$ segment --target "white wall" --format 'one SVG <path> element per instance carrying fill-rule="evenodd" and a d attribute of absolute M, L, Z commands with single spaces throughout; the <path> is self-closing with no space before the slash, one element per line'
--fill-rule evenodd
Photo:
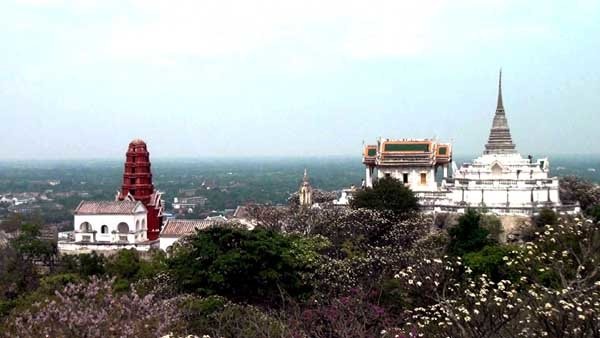
<path fill-rule="evenodd" d="M 159 246 L 161 250 L 166 251 L 168 251 L 166 250 L 181 238 L 173 237 L 162 237 L 161 235 L 160 239 L 160 243 Z"/>
<path fill-rule="evenodd" d="M 379 180 L 385 177 L 388 172 L 392 177 L 402 182 L 404 173 L 408 173 L 408 184 L 412 191 L 438 191 L 438 186 L 435 180 L 435 172 L 433 167 L 412 167 L 414 168 L 406 167 L 379 167 L 377 171 L 373 173 Z M 426 184 L 421 184 L 421 175 L 423 172 L 426 176 Z"/>
<path fill-rule="evenodd" d="M 117 242 L 121 240 L 121 236 L 127 236 L 127 242 L 133 243 L 142 242 L 147 240 L 147 221 L 146 212 L 140 212 L 135 214 L 121 215 L 104 214 L 102 215 L 74 215 L 74 233 L 76 242 L 83 241 L 84 238 L 88 238 L 92 242 Z M 126 234 L 119 233 L 117 225 L 122 222 L 127 223 L 130 231 Z M 91 232 L 81 231 L 81 224 L 85 222 L 91 223 Z M 103 225 L 107 225 L 108 229 L 107 233 L 102 233 L 101 229 Z M 140 225 L 136 228 L 136 224 Z"/>

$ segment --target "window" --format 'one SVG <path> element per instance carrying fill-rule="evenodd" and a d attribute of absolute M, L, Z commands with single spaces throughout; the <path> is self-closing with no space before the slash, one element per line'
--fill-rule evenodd
<path fill-rule="evenodd" d="M 90 242 L 91 240 L 91 236 L 87 235 L 83 235 L 85 236 L 82 236 L 82 242 Z"/>
<path fill-rule="evenodd" d="M 142 230 L 144 230 L 145 229 L 146 221 L 145 219 L 142 219 Z"/>
<path fill-rule="evenodd" d="M 390 173 L 386 173 L 384 174 L 386 178 L 392 177 L 391 176 L 391 174 Z"/>
<path fill-rule="evenodd" d="M 404 184 L 408 184 L 408 175 L 409 177 L 408 173 L 403 173 L 402 176 L 403 174 L 402 178 L 403 176 L 403 182 Z"/>
<path fill-rule="evenodd" d="M 128 240 L 127 236 L 119 236 L 119 241 L 124 242 L 128 242 Z"/>
<path fill-rule="evenodd" d="M 108 226 L 106 225 L 102 225 L 101 228 L 101 233 L 103 234 L 107 234 L 108 232 Z"/>
<path fill-rule="evenodd" d="M 129 232 L 129 228 L 127 223 L 123 222 L 122 222 L 118 224 L 118 228 L 117 228 L 119 233 L 127 233 Z"/>
<path fill-rule="evenodd" d="M 424 185 L 427 184 L 427 174 L 425 173 L 421 173 L 420 176 L 420 184 Z"/>
<path fill-rule="evenodd" d="M 132 185 L 136 183 L 136 182 L 135 178 L 131 178 L 130 180 L 130 184 L 132 184 Z"/>
<path fill-rule="evenodd" d="M 91 226 L 92 225 L 88 222 L 82 222 L 80 226 L 80 231 L 83 232 L 90 232 L 92 231 Z"/>
<path fill-rule="evenodd" d="M 139 231 L 140 229 L 140 222 L 138 219 L 136 222 L 136 231 Z"/>

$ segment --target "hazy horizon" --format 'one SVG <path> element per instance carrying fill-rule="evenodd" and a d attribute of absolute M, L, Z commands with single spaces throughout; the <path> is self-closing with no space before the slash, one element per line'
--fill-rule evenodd
<path fill-rule="evenodd" d="M 503 69 L 503 98 L 513 139 L 522 154 L 595 154 L 600 148 L 597 127 L 600 123 L 600 69 L 598 65 L 600 26 L 600 1 L 583 0 L 564 3 L 540 1 L 476 1 L 472 0 L 404 2 L 400 1 L 311 1 L 295 2 L 268 0 L 246 2 L 224 1 L 214 2 L 150 0 L 11 0 L 0 5 L 0 40 L 4 51 L 0 55 L 0 160 L 122 158 L 130 139 L 139 138 L 146 140 L 153 158 L 194 158 L 359 156 L 363 142 L 374 143 L 377 138 L 436 138 L 454 143 L 455 154 L 480 154 L 487 139 L 496 105 L 498 70 Z"/>

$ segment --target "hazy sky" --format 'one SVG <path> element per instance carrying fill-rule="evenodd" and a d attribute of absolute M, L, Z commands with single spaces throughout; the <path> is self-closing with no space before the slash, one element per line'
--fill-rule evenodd
<path fill-rule="evenodd" d="M 122 157 L 131 138 L 145 138 L 154 157 L 359 155 L 363 140 L 371 144 L 378 137 L 436 137 L 454 142 L 456 153 L 480 153 L 483 149 L 495 110 L 498 68 L 503 67 L 504 101 L 514 140 L 522 154 L 600 153 L 600 1 L 529 1 L 451 0 L 447 1 L 257 0 L 248 1 L 68 0 L 0 1 L 0 159 L 39 158 Z"/>

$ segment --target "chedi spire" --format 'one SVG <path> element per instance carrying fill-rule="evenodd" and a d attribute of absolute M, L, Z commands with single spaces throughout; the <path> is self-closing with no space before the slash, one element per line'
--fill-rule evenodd
<path fill-rule="evenodd" d="M 515 145 L 512 141 L 511 135 L 503 105 L 502 92 L 502 71 L 500 70 L 499 78 L 497 106 L 487 144 L 485 146 L 484 154 L 507 154 L 516 153 Z"/>

